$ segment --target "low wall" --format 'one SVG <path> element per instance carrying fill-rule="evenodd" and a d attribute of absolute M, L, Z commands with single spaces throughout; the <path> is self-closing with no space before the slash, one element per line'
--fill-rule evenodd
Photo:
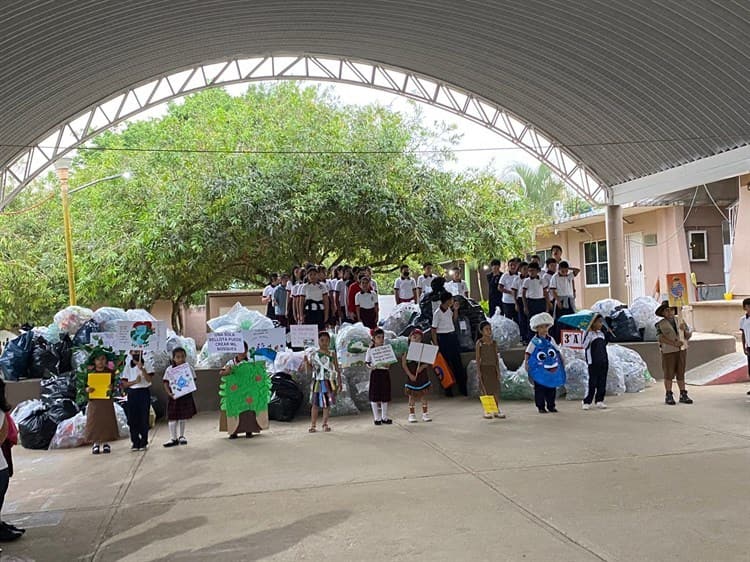
<path fill-rule="evenodd" d="M 741 300 L 718 300 L 714 301 L 704 301 L 692 303 L 692 321 L 695 330 L 702 333 L 722 334 L 734 336 L 739 336 L 739 320 L 744 313 Z"/>

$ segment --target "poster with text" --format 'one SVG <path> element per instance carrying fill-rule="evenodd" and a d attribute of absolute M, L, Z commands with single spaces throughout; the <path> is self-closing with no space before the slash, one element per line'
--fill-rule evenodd
<path fill-rule="evenodd" d="M 239 354 L 244 353 L 244 340 L 242 332 L 212 332 L 207 334 L 208 353 L 226 353 Z"/>
<path fill-rule="evenodd" d="M 119 342 L 116 332 L 91 332 L 89 341 L 90 345 L 106 348 L 110 348 L 114 351 L 126 351 L 123 349 L 118 349 Z"/>
<path fill-rule="evenodd" d="M 117 346 L 117 350 L 129 351 L 132 350 L 140 350 L 153 352 L 166 350 L 166 324 L 162 321 L 134 321 L 122 320 L 117 322 L 116 338 Z"/>
<path fill-rule="evenodd" d="M 374 346 L 370 350 L 370 356 L 373 362 L 373 367 L 378 366 L 386 366 L 397 363 L 397 359 L 395 354 L 391 345 Z"/>
<path fill-rule="evenodd" d="M 270 350 L 274 354 L 286 351 L 286 329 L 282 327 L 280 328 L 247 330 L 242 333 L 244 340 L 247 343 L 250 356 L 254 355 L 262 350 Z"/>
<path fill-rule="evenodd" d="M 183 364 L 169 368 L 163 378 L 169 382 L 170 388 L 175 399 L 176 399 L 196 391 L 197 390 L 194 375 L 188 363 Z"/>
<path fill-rule="evenodd" d="M 305 348 L 317 345 L 318 339 L 318 334 L 319 330 L 317 325 L 293 325 L 290 327 L 291 343 L 292 347 L 297 348 Z"/>

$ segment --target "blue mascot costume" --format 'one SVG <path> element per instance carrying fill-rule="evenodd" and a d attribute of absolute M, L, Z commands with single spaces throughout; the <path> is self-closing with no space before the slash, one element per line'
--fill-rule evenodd
<path fill-rule="evenodd" d="M 532 317 L 530 321 L 531 328 L 537 335 L 533 337 L 526 351 L 527 370 L 530 378 L 534 382 L 535 400 L 539 413 L 557 412 L 555 401 L 557 387 L 565 385 L 566 377 L 562 356 L 559 349 L 554 341 L 548 333 L 549 328 L 554 324 L 553 318 L 547 313 L 541 313 Z"/>

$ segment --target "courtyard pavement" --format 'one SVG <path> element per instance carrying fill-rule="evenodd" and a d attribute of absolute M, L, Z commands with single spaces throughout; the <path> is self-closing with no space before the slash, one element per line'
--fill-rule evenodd
<path fill-rule="evenodd" d="M 441 561 L 744 561 L 750 560 L 750 405 L 745 396 L 750 384 L 692 388 L 695 405 L 664 406 L 659 386 L 639 394 L 610 398 L 610 410 L 582 412 L 579 402 L 560 401 L 560 414 L 538 415 L 531 403 L 506 403 L 507 420 L 481 420 L 479 403 L 461 398 L 435 400 L 432 423 L 406 424 L 406 403 L 393 404 L 394 425 L 375 427 L 366 415 L 334 419 L 332 433 L 307 434 L 308 421 L 273 423 L 270 430 L 252 439 L 229 440 L 216 430 L 217 414 L 204 413 L 188 423 L 189 446 L 168 450 L 161 447 L 168 434 L 164 424 L 152 432 L 152 447 L 145 453 L 129 453 L 127 441 L 115 442 L 112 455 L 93 457 L 88 448 L 54 451 L 15 450 L 16 468 L 3 513 L 4 519 L 27 527 L 26 537 L 5 546 L 2 560 L 69 561 L 263 560 L 368 561 L 410 560 Z"/>

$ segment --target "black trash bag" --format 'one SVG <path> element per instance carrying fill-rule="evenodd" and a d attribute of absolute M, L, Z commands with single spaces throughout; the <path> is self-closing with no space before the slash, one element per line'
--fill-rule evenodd
<path fill-rule="evenodd" d="M 162 419 L 166 414 L 166 410 L 164 404 L 159 400 L 157 396 L 151 394 L 151 405 L 153 409 L 155 414 L 156 420 Z"/>
<path fill-rule="evenodd" d="M 277 421 L 288 422 L 292 421 L 299 410 L 304 400 L 304 396 L 300 388 L 294 381 L 291 376 L 285 373 L 278 373 L 272 376 L 271 398 L 268 405 L 268 411 L 269 419 Z"/>
<path fill-rule="evenodd" d="M 67 419 L 74 417 L 79 411 L 79 409 L 74 400 L 66 398 L 65 399 L 57 400 L 49 406 L 48 413 L 49 418 L 57 425 Z"/>
<path fill-rule="evenodd" d="M 0 369 L 5 379 L 13 381 L 28 377 L 28 371 L 33 349 L 33 332 L 27 331 L 22 334 L 8 343 L 0 357 Z"/>
<path fill-rule="evenodd" d="M 472 329 L 468 317 L 459 315 L 458 320 L 454 323 L 459 345 L 461 350 L 466 352 L 475 350 L 475 342 L 472 336 Z"/>
<path fill-rule="evenodd" d="M 75 402 L 77 391 L 76 377 L 75 373 L 69 372 L 40 381 L 40 397 L 43 403 L 48 407 L 55 403 L 66 399 Z"/>
<path fill-rule="evenodd" d="M 20 440 L 23 447 L 27 449 L 47 449 L 57 429 L 57 424 L 50 417 L 47 407 L 43 405 L 29 412 L 23 419 L 17 421 Z"/>
<path fill-rule="evenodd" d="M 93 320 L 89 320 L 83 324 L 76 333 L 72 341 L 73 346 L 76 347 L 90 344 L 90 335 L 100 331 L 99 324 Z"/>
<path fill-rule="evenodd" d="M 29 366 L 29 376 L 32 378 L 47 378 L 58 374 L 57 362 L 57 358 L 51 346 L 43 336 L 34 337 L 31 359 Z"/>
<path fill-rule="evenodd" d="M 72 341 L 69 335 L 65 334 L 61 334 L 61 339 L 53 347 L 53 351 L 57 359 L 57 369 L 58 373 L 64 373 L 72 371 Z"/>
<path fill-rule="evenodd" d="M 453 298 L 459 303 L 459 316 L 464 316 L 468 318 L 471 328 L 471 337 L 475 342 L 479 337 L 479 327 L 482 322 L 487 321 L 487 318 L 480 304 L 472 299 L 465 298 L 464 296 L 459 295 Z"/>
<path fill-rule="evenodd" d="M 607 319 L 607 324 L 614 334 L 612 338 L 612 342 L 629 342 L 642 341 L 642 337 L 637 325 L 636 321 L 629 309 L 625 307 L 617 307 L 612 311 Z"/>
<path fill-rule="evenodd" d="M 419 329 L 423 332 L 426 332 L 431 329 L 432 321 L 431 315 L 429 318 L 421 314 L 412 321 L 412 325 L 403 331 L 410 334 L 415 328 Z M 403 333 L 401 335 L 409 335 Z"/>

